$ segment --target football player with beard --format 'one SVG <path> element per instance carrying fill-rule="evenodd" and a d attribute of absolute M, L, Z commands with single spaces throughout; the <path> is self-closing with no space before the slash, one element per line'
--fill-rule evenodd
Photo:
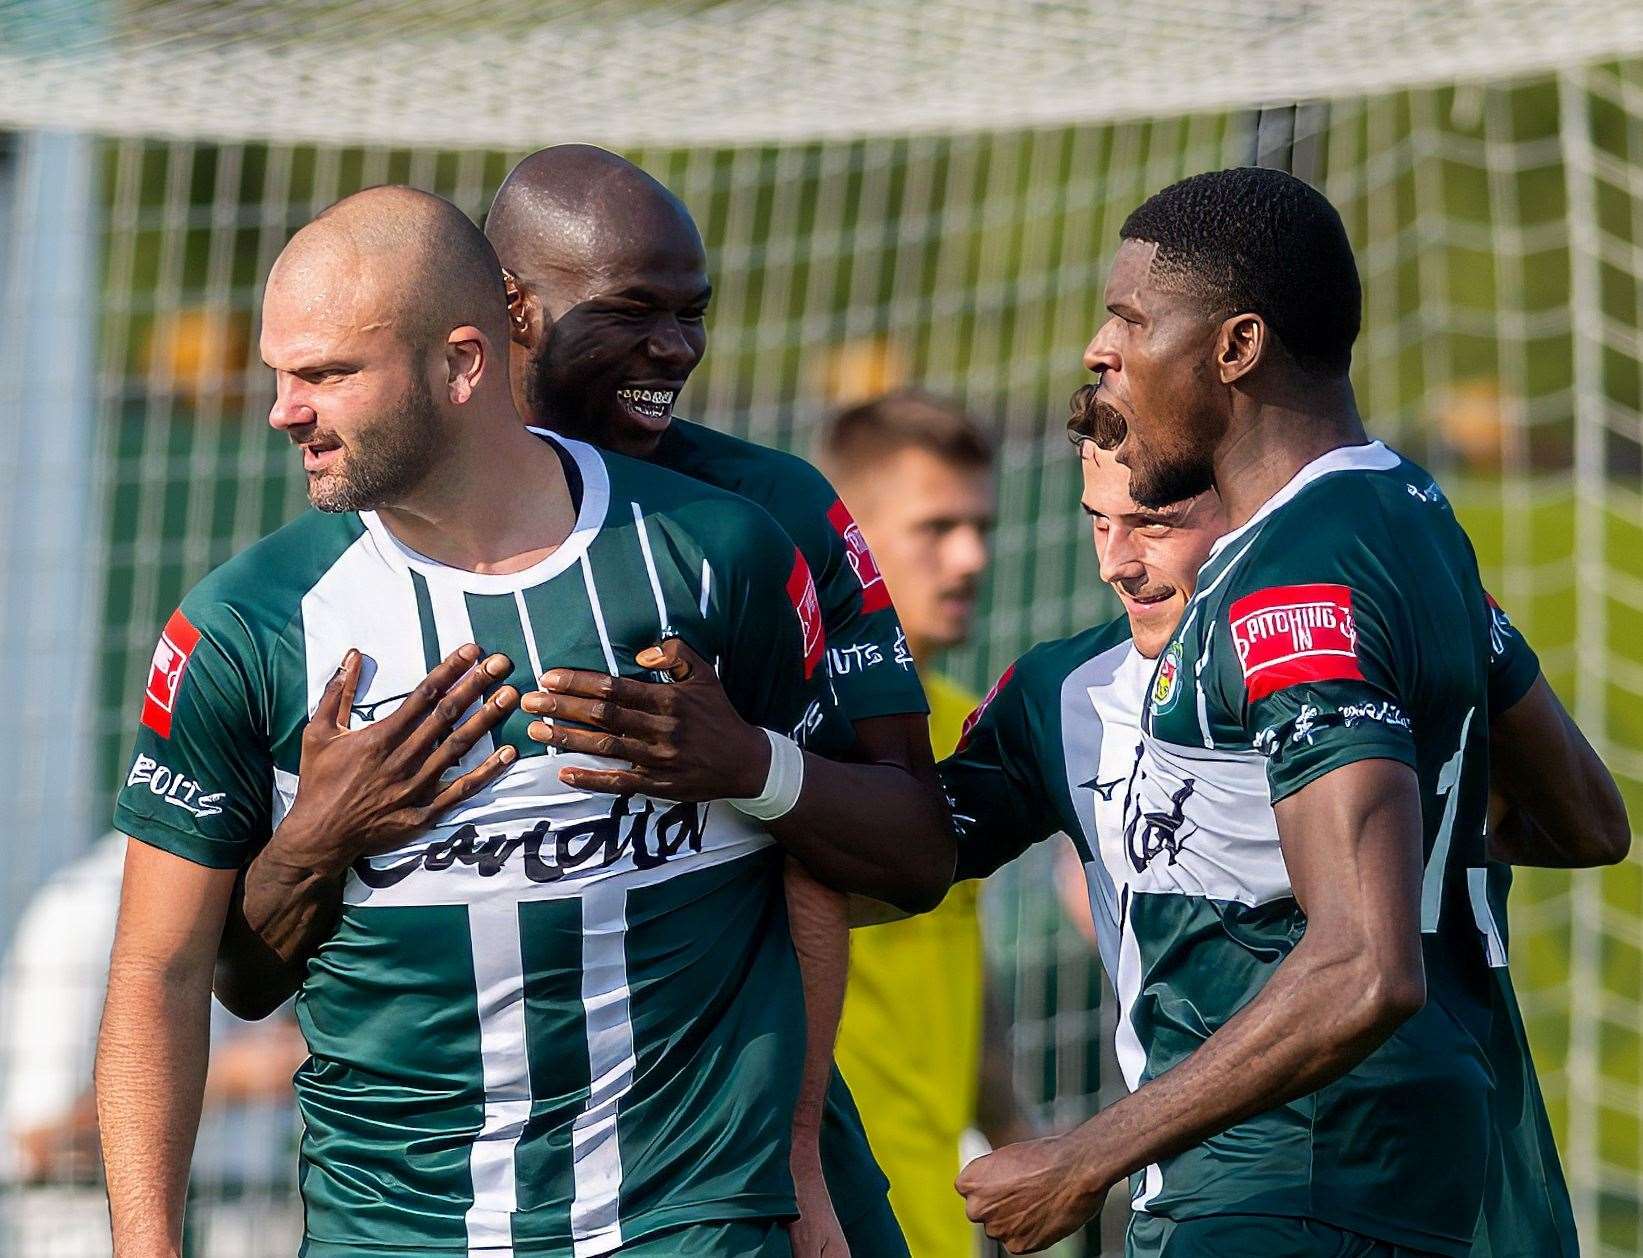
<path fill-rule="evenodd" d="M 853 729 L 856 745 L 841 752 L 868 765 L 893 765 L 935 790 L 925 699 L 892 602 L 861 532 L 826 479 L 803 460 L 675 416 L 674 403 L 706 350 L 706 314 L 711 292 L 702 240 L 686 207 L 671 192 L 627 160 L 591 145 L 562 145 L 523 158 L 504 181 L 486 218 L 485 231 L 499 256 L 509 308 L 510 376 L 516 405 L 526 423 L 688 476 L 757 502 L 791 535 L 813 576 L 822 629 L 829 649 L 879 661 L 833 679 L 833 689 Z M 249 1018 L 266 1014 L 295 991 L 310 957 L 333 933 L 341 900 L 341 877 L 309 877 L 316 861 L 334 872 L 352 852 L 350 835 L 316 830 L 303 835 L 301 861 L 279 833 L 248 867 L 225 934 L 216 992 L 231 1010 Z M 820 1122 L 825 1188 L 803 1157 L 815 1140 L 796 1139 L 794 1171 L 809 1215 L 825 1220 L 830 1197 L 856 1258 L 898 1258 L 906 1249 L 849 1091 L 835 1070 L 831 1078 L 807 1079 L 799 1126 Z M 792 862 L 786 875 L 794 925 L 805 967 L 814 1061 L 826 1059 L 843 1002 L 847 938 L 843 902 Z"/>

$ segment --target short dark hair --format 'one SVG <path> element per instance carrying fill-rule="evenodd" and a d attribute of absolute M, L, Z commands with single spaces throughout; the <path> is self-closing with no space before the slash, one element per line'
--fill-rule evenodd
<path fill-rule="evenodd" d="M 1153 275 L 1201 297 L 1221 317 L 1244 312 L 1261 315 L 1293 360 L 1315 374 L 1343 375 L 1350 366 L 1351 350 L 1361 325 L 1362 292 L 1353 254 L 1341 217 L 1325 196 L 1302 180 L 1279 170 L 1244 167 L 1197 174 L 1161 190 L 1136 209 L 1121 226 L 1121 238 L 1157 244 Z"/>
<path fill-rule="evenodd" d="M 994 457 L 993 442 L 981 424 L 956 404 L 916 390 L 899 390 L 841 409 L 823 423 L 813 448 L 819 465 L 834 481 L 849 480 L 905 448 L 921 449 L 945 463 L 968 470 L 990 471 Z"/>
<path fill-rule="evenodd" d="M 1074 392 L 1069 401 L 1068 436 L 1075 446 L 1081 446 L 1084 441 L 1093 441 L 1098 448 L 1109 451 L 1116 449 L 1122 442 L 1127 433 L 1127 421 L 1116 408 L 1098 400 L 1096 383 L 1087 383 Z"/>

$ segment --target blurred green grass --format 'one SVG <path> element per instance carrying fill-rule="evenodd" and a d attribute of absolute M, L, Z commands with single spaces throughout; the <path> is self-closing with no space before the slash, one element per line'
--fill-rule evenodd
<path fill-rule="evenodd" d="M 1643 782 L 1634 774 L 1643 739 L 1643 698 L 1624 683 L 1643 663 L 1643 614 L 1625 595 L 1643 579 L 1643 521 L 1633 489 L 1617 484 L 1603 485 L 1603 501 L 1582 503 L 1566 476 L 1547 481 L 1475 475 L 1448 478 L 1448 490 L 1477 550 L 1486 581 L 1542 656 L 1545 675 L 1578 719 L 1583 703 L 1602 712 L 1601 724 L 1583 723 L 1588 735 L 1610 759 L 1634 822 L 1643 814 Z M 1566 1167 L 1570 1160 L 1571 1070 L 1577 1020 L 1592 1019 L 1584 1029 L 1594 1057 L 1595 1155 L 1599 1168 L 1596 1241 L 1612 1252 L 1643 1251 L 1643 1220 L 1637 1207 L 1643 1170 L 1643 1023 L 1637 999 L 1643 984 L 1643 867 L 1636 854 L 1617 867 L 1576 877 L 1558 870 L 1520 870 L 1511 898 L 1512 968 Z M 1580 931 L 1589 931 L 1597 982 L 1581 983 L 1574 960 Z M 1602 578 L 1600 589 L 1581 585 L 1580 542 L 1597 543 L 1592 570 Z"/>

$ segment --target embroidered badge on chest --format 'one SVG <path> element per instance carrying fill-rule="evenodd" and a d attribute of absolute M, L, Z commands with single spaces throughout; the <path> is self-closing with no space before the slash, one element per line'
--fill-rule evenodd
<path fill-rule="evenodd" d="M 1151 699 L 1154 715 L 1161 715 L 1170 711 L 1177 701 L 1183 686 L 1182 670 L 1183 646 L 1179 639 L 1170 644 L 1159 663 L 1155 676 L 1151 694 Z"/>

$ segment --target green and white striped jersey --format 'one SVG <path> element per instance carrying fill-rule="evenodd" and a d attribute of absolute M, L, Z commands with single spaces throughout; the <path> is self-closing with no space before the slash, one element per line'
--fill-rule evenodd
<path fill-rule="evenodd" d="M 297 1009 L 312 1055 L 296 1077 L 304 1127 L 301 1176 L 310 1252 L 606 1253 L 639 1236 L 690 1221 L 789 1216 L 794 1210 L 786 1153 L 805 1037 L 802 992 L 785 916 L 778 851 L 760 827 L 730 807 L 588 794 L 560 784 L 557 769 L 574 761 L 531 742 L 517 713 L 494 734 L 522 754 L 491 787 L 394 851 L 358 862 L 347 878 L 342 924 L 310 963 Z M 745 718 L 835 752 L 850 740 L 829 686 L 819 606 L 806 563 L 777 524 L 756 505 L 687 477 L 553 438 L 580 501 L 573 533 L 551 556 L 518 575 L 482 575 L 445 567 L 407 549 L 373 513 L 303 516 L 214 571 L 184 599 L 157 648 L 132 766 L 116 806 L 116 825 L 136 838 L 210 867 L 240 867 L 268 837 L 297 793 L 301 731 L 346 649 L 356 645 L 371 662 L 352 711 L 355 726 L 386 716 L 443 656 L 467 640 L 510 655 L 518 688 L 556 664 L 638 676 L 635 653 L 671 633 L 716 662 L 729 697 Z M 496 744 L 485 739 L 464 764 L 477 764 Z"/>
<path fill-rule="evenodd" d="M 805 460 L 677 417 L 670 423 L 650 461 L 743 496 L 765 508 L 794 541 L 813 572 L 823 618 L 834 687 L 841 707 L 852 722 L 886 715 L 927 714 L 929 709 L 892 599 L 861 530 L 828 480 Z"/>
<path fill-rule="evenodd" d="M 1174 640 L 1156 663 L 1135 652 L 1124 620 L 1034 648 L 1002 676 L 941 773 L 960 831 L 959 876 L 982 877 L 1056 830 L 1069 834 L 1083 859 L 1102 956 L 1121 1002 L 1117 1056 L 1131 1089 L 1182 1060 L 1258 990 L 1305 930 L 1278 849 L 1270 803 L 1350 759 L 1387 755 L 1417 765 L 1428 823 L 1427 948 L 1430 1005 L 1357 1070 L 1316 1094 L 1252 1120 L 1136 1178 L 1136 1207 L 1178 1219 L 1225 1212 L 1299 1214 L 1436 1252 L 1467 1253 L 1474 1234 L 1497 1253 L 1556 1253 L 1573 1242 L 1566 1196 L 1506 969 L 1502 922 L 1509 876 L 1496 866 L 1486 882 L 1481 853 L 1488 711 L 1513 705 L 1538 675 L 1538 660 L 1479 588 L 1469 547 L 1430 477 L 1378 445 L 1334 452 L 1309 468 L 1211 556 Z M 1538 1180 L 1545 1190 L 1530 1199 L 1519 1188 Z M 1418 591 L 1414 608 L 1397 591 Z"/>

